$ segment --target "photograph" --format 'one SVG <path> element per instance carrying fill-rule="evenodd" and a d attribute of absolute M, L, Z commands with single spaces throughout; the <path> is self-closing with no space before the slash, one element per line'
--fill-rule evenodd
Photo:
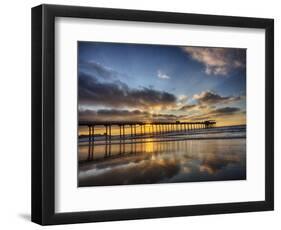
<path fill-rule="evenodd" d="M 238 16 L 234 9 L 228 13 L 222 11 L 219 15 L 205 14 L 195 9 L 185 9 L 181 7 L 179 11 L 161 11 L 157 3 L 153 9 L 151 0 L 148 7 L 140 9 L 123 5 L 118 8 L 108 7 L 43 4 L 32 7 L 31 13 L 31 120 L 31 198 L 31 221 L 41 225 L 75 224 L 148 219 L 196 216 L 201 224 L 204 215 L 211 215 L 213 219 L 219 214 L 241 213 L 274 211 L 274 28 L 275 18 L 256 11 Z M 11 96 L 10 84 L 4 84 L 8 91 Z M 236 221 L 242 228 L 246 221 Z M 9 106 L 18 104 L 7 100 Z M 249 220 L 247 225 L 251 228 L 253 221 Z M 259 224 L 268 225 L 268 221 L 264 221 Z M 4 132 L 8 139 L 15 140 Z M 227 226 L 228 220 L 221 226 Z M 253 213 L 254 220 L 258 216 Z"/>
<path fill-rule="evenodd" d="M 180 46 L 176 45 L 141 44 L 115 43 L 87 41 L 78 41 L 77 73 L 78 83 L 78 187 L 169 183 L 215 181 L 246 180 L 246 48 Z"/>

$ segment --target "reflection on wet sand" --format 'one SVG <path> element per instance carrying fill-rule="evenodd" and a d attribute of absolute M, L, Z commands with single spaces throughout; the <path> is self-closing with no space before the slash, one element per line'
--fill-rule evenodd
<path fill-rule="evenodd" d="M 221 139 L 199 140 L 164 141 L 154 142 L 153 139 L 143 142 L 139 141 L 133 141 L 129 143 L 124 141 L 117 143 L 108 143 L 104 145 L 89 146 L 85 144 L 79 146 L 79 186 L 94 186 L 117 185 L 142 184 L 159 183 L 184 182 L 230 180 L 241 180 L 246 179 L 246 138 L 238 138 L 236 139 Z"/>

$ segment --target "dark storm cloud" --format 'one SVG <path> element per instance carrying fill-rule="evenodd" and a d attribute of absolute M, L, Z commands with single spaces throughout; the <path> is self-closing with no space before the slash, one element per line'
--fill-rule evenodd
<path fill-rule="evenodd" d="M 170 106 L 174 106 L 177 100 L 176 96 L 170 93 L 163 91 L 156 90 L 151 88 L 146 88 L 146 87 L 138 89 L 129 88 L 126 84 L 120 81 L 115 81 L 111 83 L 107 82 L 99 82 L 95 76 L 90 75 L 80 72 L 79 75 L 79 104 L 90 105 L 98 105 L 112 107 L 116 108 L 121 106 L 135 108 L 147 109 L 155 107 L 166 108 Z"/>
<path fill-rule="evenodd" d="M 197 100 L 199 104 L 209 104 L 207 105 L 214 104 L 220 104 L 218 103 L 227 104 L 233 102 L 235 102 L 241 100 L 241 98 L 240 96 L 234 97 L 236 96 L 228 96 L 224 97 L 220 95 L 215 92 L 211 91 L 204 91 L 199 94 L 196 94 L 192 97 Z"/>

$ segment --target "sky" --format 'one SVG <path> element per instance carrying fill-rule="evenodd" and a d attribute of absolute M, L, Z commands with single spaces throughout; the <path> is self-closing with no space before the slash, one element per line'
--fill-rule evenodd
<path fill-rule="evenodd" d="M 160 45 L 115 43 L 92 42 L 86 42 L 78 41 L 78 112 L 80 121 L 145 121 L 149 122 L 156 121 L 195 121 L 216 120 L 218 126 L 246 124 L 246 49 L 232 48 L 199 47 Z"/>

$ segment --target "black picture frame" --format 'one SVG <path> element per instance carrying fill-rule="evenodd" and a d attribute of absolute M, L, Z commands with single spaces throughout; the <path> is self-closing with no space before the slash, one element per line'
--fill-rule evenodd
<path fill-rule="evenodd" d="M 32 221 L 42 225 L 64 224 L 90 222 L 169 217 L 230 213 L 274 210 L 274 205 L 274 20 L 270 19 L 239 17 L 163 12 L 103 8 L 51 5 L 41 5 L 32 8 Z M 55 64 L 54 29 L 56 17 L 63 17 L 118 20 L 161 23 L 204 25 L 249 28 L 258 28 L 265 29 L 265 68 L 266 112 L 265 117 L 266 121 L 265 173 L 265 201 L 258 201 L 180 206 L 130 209 L 63 213 L 55 213 L 55 107 Z"/>

